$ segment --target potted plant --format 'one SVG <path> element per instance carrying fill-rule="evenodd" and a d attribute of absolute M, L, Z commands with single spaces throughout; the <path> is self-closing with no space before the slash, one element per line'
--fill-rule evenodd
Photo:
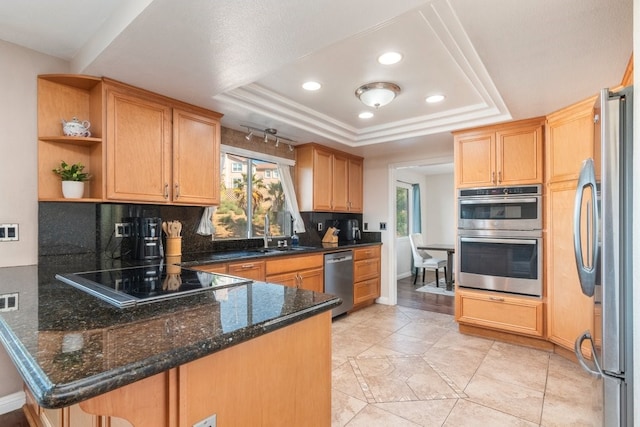
<path fill-rule="evenodd" d="M 55 174 L 59 176 L 62 182 L 62 190 L 64 198 L 82 198 L 84 191 L 84 182 L 90 179 L 90 174 L 86 172 L 83 172 L 85 166 L 80 162 L 70 165 L 63 161 L 62 160 L 60 166 L 52 170 Z"/>

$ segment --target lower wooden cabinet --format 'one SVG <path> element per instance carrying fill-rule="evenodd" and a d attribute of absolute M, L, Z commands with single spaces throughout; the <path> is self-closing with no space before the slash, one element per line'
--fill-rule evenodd
<path fill-rule="evenodd" d="M 354 277 L 354 308 L 358 308 L 373 303 L 376 298 L 380 297 L 380 282 L 381 260 L 381 253 L 380 246 L 369 246 L 353 250 L 354 265 L 353 269 Z"/>
<path fill-rule="evenodd" d="M 266 276 L 265 273 L 265 261 L 261 260 L 246 260 L 248 261 L 237 263 L 231 263 L 227 264 L 227 273 L 230 275 L 244 278 L 259 281 L 264 281 Z"/>
<path fill-rule="evenodd" d="M 280 257 L 272 260 L 267 260 L 266 267 L 266 280 L 271 283 L 277 283 L 309 290 L 320 292 L 324 292 L 324 271 L 323 264 L 324 260 L 322 254 L 316 254 L 312 255 L 304 256 Z"/>
<path fill-rule="evenodd" d="M 459 323 L 517 334 L 543 338 L 544 333 L 543 308 L 542 300 L 529 297 L 522 297 L 479 291 L 465 290 L 457 287 L 456 292 L 456 319 Z"/>

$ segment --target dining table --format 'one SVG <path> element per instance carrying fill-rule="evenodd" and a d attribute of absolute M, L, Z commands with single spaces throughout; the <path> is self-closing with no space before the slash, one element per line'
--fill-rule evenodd
<path fill-rule="evenodd" d="M 453 274 L 453 256 L 455 252 L 455 244 L 441 243 L 427 243 L 425 244 L 421 244 L 416 248 L 422 250 L 443 251 L 447 251 L 447 270 L 448 274 L 445 275 L 446 290 L 450 291 L 453 290 L 453 281 L 454 283 Z"/>

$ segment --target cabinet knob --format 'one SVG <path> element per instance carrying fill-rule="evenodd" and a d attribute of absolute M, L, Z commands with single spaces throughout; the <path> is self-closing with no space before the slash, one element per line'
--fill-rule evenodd
<path fill-rule="evenodd" d="M 501 171 L 499 171 L 498 174 L 498 183 L 501 183 L 502 181 Z"/>
<path fill-rule="evenodd" d="M 492 183 L 496 183 L 495 176 L 495 171 L 493 171 L 491 177 L 491 181 Z"/>
<path fill-rule="evenodd" d="M 164 190 L 164 198 L 167 199 L 169 198 L 169 193 L 168 189 L 169 187 L 168 183 L 165 183 Z"/>
<path fill-rule="evenodd" d="M 175 186 L 175 196 L 176 198 L 180 197 L 180 188 L 178 183 L 176 183 Z"/>

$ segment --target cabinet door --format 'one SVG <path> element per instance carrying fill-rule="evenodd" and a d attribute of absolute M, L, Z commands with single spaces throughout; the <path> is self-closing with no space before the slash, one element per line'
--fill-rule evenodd
<path fill-rule="evenodd" d="M 303 289 L 319 292 L 324 292 L 324 268 L 316 268 L 302 271 L 298 273 L 300 278 L 300 287 Z"/>
<path fill-rule="evenodd" d="M 194 269 L 212 273 L 217 273 L 226 274 L 227 272 L 227 264 L 221 263 L 217 264 L 214 264 L 202 265 L 191 267 Z"/>
<path fill-rule="evenodd" d="M 107 89 L 107 199 L 158 202 L 164 203 L 171 200 L 170 176 L 171 172 L 171 110 L 167 105 L 132 94 Z"/>
<path fill-rule="evenodd" d="M 333 164 L 332 173 L 333 178 L 332 189 L 333 187 L 332 196 L 332 210 L 335 212 L 348 212 L 349 208 L 348 204 L 349 200 L 348 192 L 349 184 L 349 172 L 348 168 L 349 160 L 347 157 L 336 154 L 333 157 Z"/>
<path fill-rule="evenodd" d="M 219 184 L 220 176 L 219 165 L 220 125 L 218 119 L 177 109 L 173 109 L 173 201 L 177 203 L 183 203 L 203 205 L 217 205 L 219 201 Z"/>
<path fill-rule="evenodd" d="M 248 261 L 243 263 L 228 264 L 228 274 L 234 276 L 260 281 L 264 281 L 266 276 L 265 273 L 265 261 Z"/>
<path fill-rule="evenodd" d="M 348 185 L 349 207 L 349 212 L 359 213 L 363 213 L 363 161 L 360 159 L 356 159 L 350 158 L 348 162 Z"/>
<path fill-rule="evenodd" d="M 380 279 L 377 277 L 371 279 L 355 283 L 354 286 L 354 305 L 372 300 L 380 296 Z"/>
<path fill-rule="evenodd" d="M 496 177 L 495 181 L 497 185 L 512 185 L 535 184 L 543 182 L 543 162 L 542 151 L 543 135 L 542 126 L 537 126 L 500 131 L 496 132 Z"/>
<path fill-rule="evenodd" d="M 280 274 L 274 275 L 270 275 L 266 277 L 266 282 L 272 283 L 279 284 L 292 287 L 299 287 L 299 281 L 298 272 L 291 272 L 289 273 Z"/>
<path fill-rule="evenodd" d="M 569 180 L 577 180 L 583 160 L 595 155 L 599 156 L 599 150 L 594 153 L 594 138 L 593 107 L 595 100 L 593 97 L 547 116 L 545 149 L 546 151 L 546 181 L 550 183 Z M 596 160 L 595 164 L 599 167 L 600 161 Z M 599 175 L 599 171 L 595 172 Z"/>
<path fill-rule="evenodd" d="M 476 133 L 467 135 L 463 134 L 454 136 L 454 145 L 456 164 L 456 179 L 458 187 L 474 187 L 493 186 L 496 179 L 495 168 L 495 131 L 484 133 Z"/>
<path fill-rule="evenodd" d="M 573 214 L 576 180 L 549 185 L 547 192 L 547 207 L 546 216 L 547 232 L 545 257 L 546 261 L 547 305 L 548 339 L 553 342 L 572 351 L 576 337 L 586 330 L 593 330 L 593 299 L 582 294 L 576 269 L 573 242 Z"/>
<path fill-rule="evenodd" d="M 315 149 L 313 153 L 313 209 L 320 211 L 332 211 L 332 183 L 333 155 L 327 151 Z"/>

